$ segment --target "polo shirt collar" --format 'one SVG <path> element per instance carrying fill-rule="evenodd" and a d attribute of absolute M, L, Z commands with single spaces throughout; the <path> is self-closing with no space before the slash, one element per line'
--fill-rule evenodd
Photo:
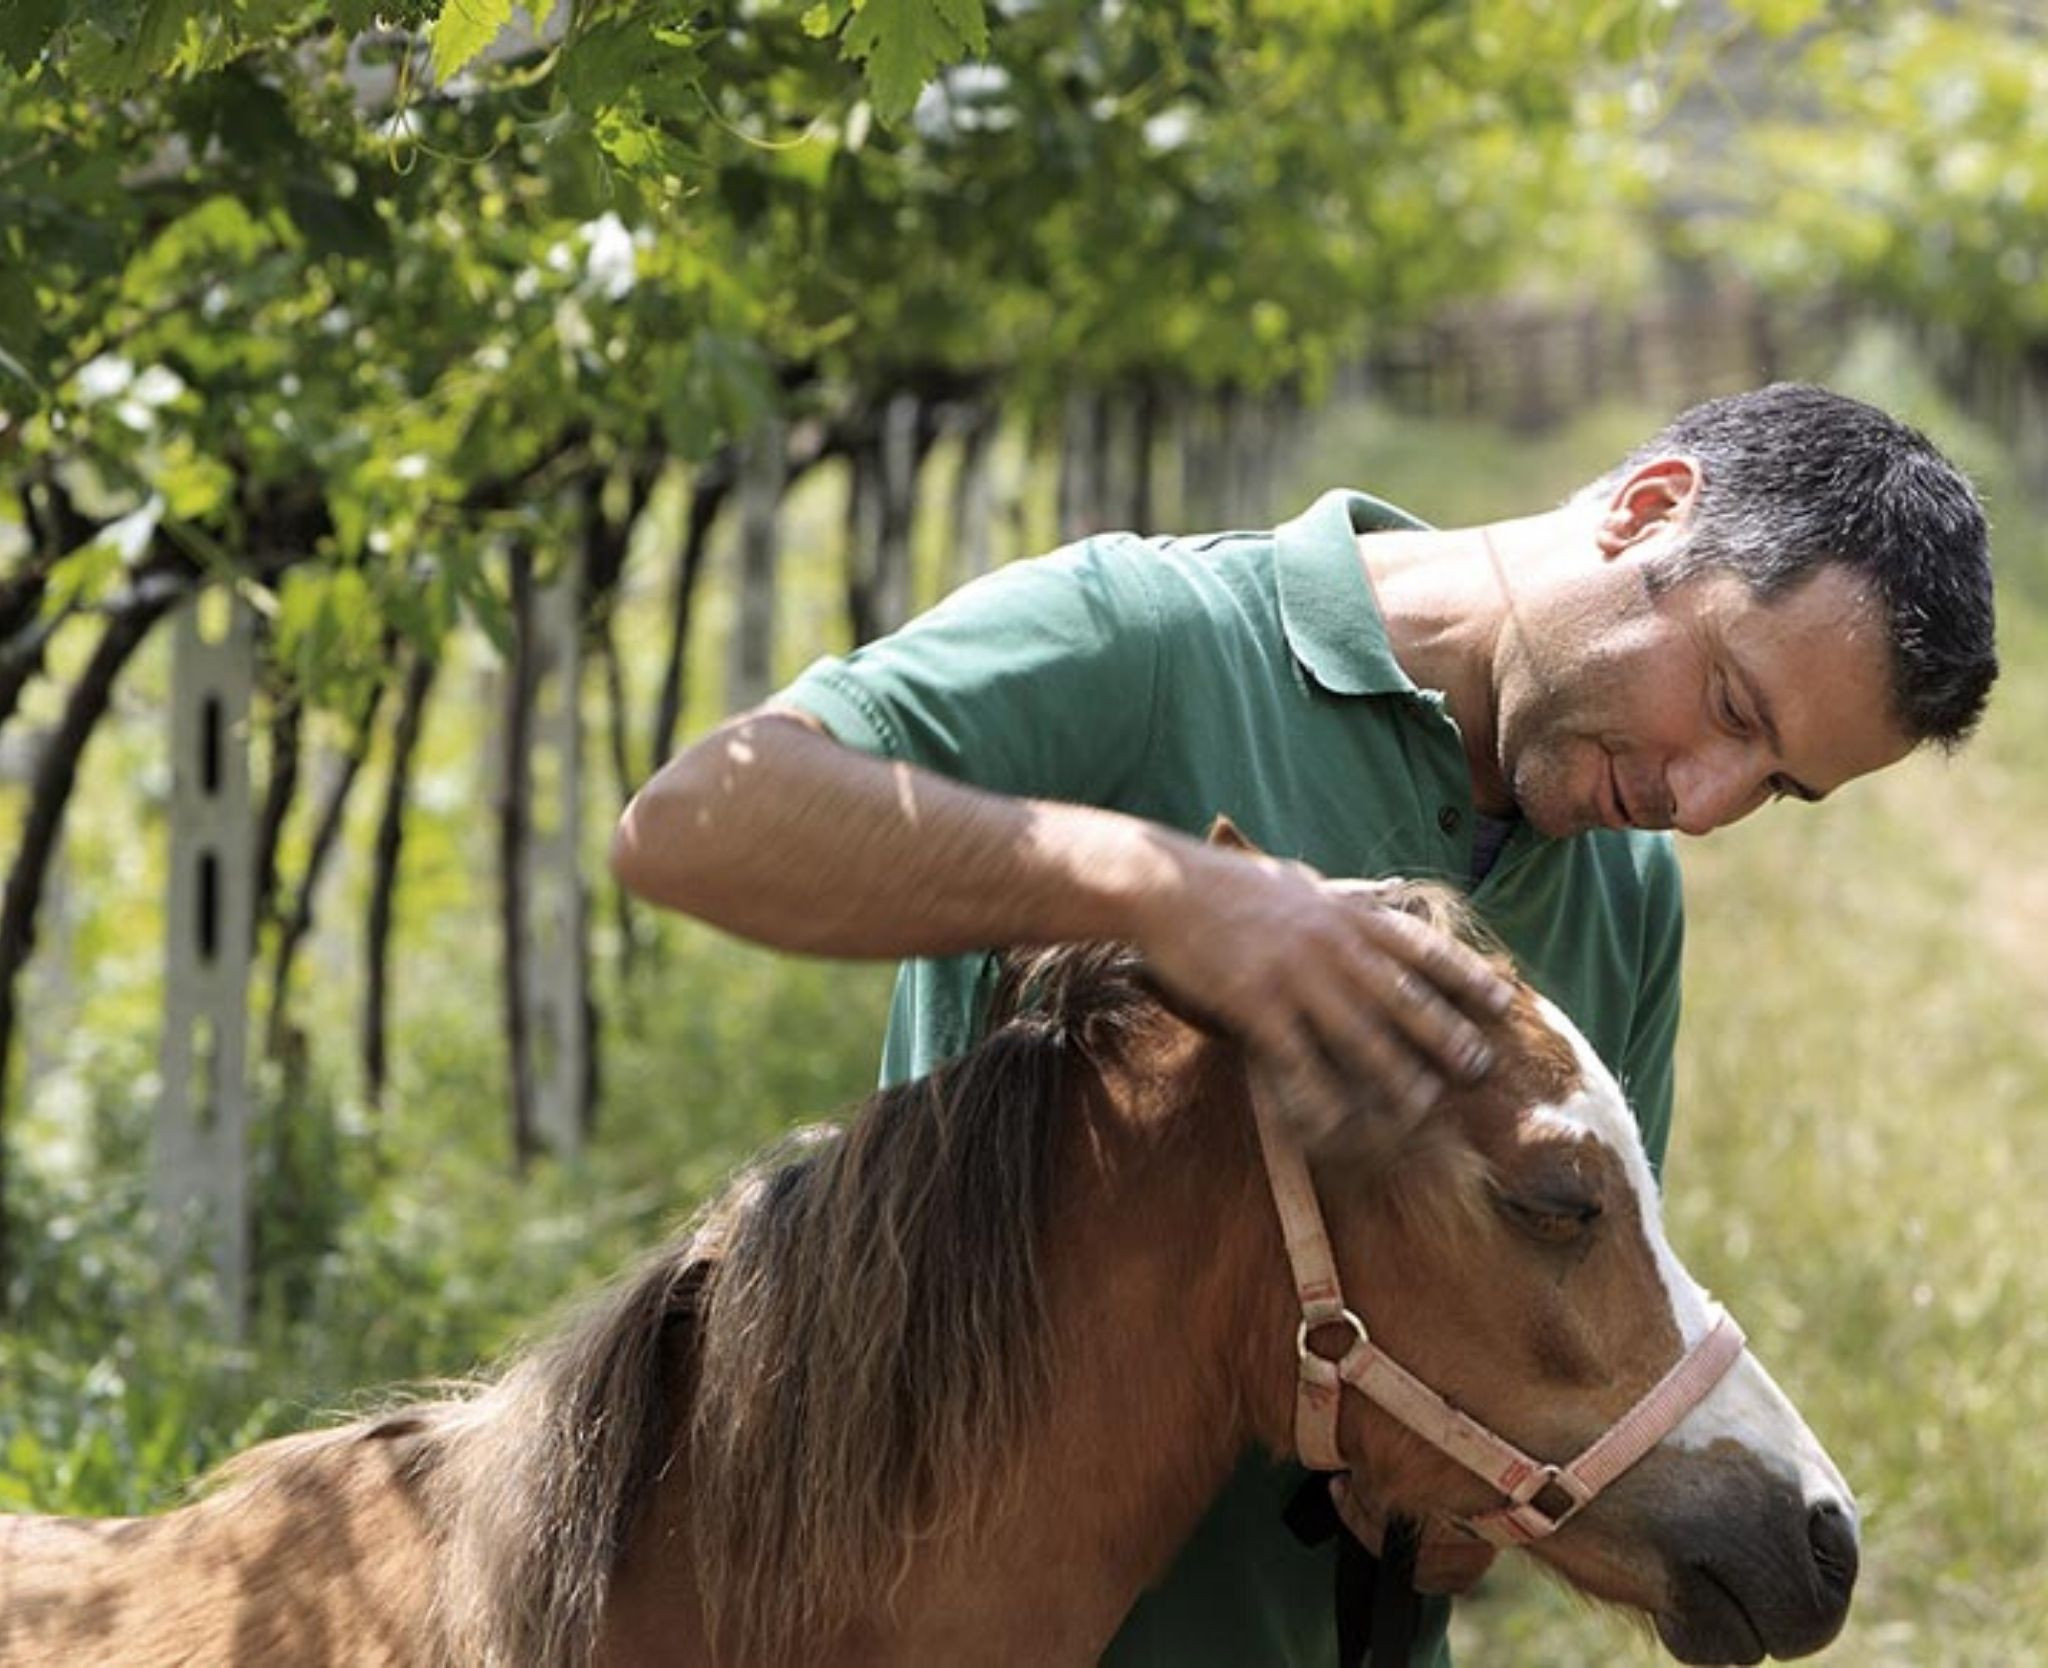
<path fill-rule="evenodd" d="M 1339 489 L 1324 494 L 1302 514 L 1275 530 L 1278 589 L 1283 627 L 1292 653 L 1321 687 L 1339 695 L 1414 694 L 1417 688 L 1393 657 L 1382 616 L 1355 542 L 1358 533 L 1395 529 L 1426 530 L 1428 525 L 1398 508 L 1361 492 Z"/>

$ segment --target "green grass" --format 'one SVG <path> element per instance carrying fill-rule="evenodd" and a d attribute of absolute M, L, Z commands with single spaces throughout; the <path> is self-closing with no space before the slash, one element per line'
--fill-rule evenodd
<path fill-rule="evenodd" d="M 1862 390 L 1913 409 L 1984 474 L 2007 527 L 2006 681 L 1983 738 L 1957 761 L 1919 760 L 1818 810 L 1787 806 L 1685 852 L 1690 910 L 1686 1019 L 1668 1211 L 1680 1251 L 1732 1306 L 1858 1490 L 1867 1515 L 1864 1577 L 1848 1632 L 1821 1660 L 1845 1667 L 2043 1663 L 2048 1596 L 2048 1249 L 2042 1226 L 2048 1147 L 2028 1137 L 2048 1099 L 2048 884 L 2025 859 L 2047 814 L 2048 548 L 2028 540 L 1995 443 L 1957 424 L 1880 352 L 1849 368 Z M 282 1262 L 306 1301 L 301 1321 L 270 1312 L 244 1348 L 212 1342 L 190 1285 L 157 1269 L 138 1220 L 154 1001 L 153 862 L 122 796 L 147 773 L 153 730 L 110 740 L 75 832 L 78 875 L 96 876 L 76 930 L 94 958 L 59 1072 L 22 1126 L 33 1295 L 23 1326 L 0 1341 L 0 1506 L 115 1511 L 165 1503 L 204 1466 L 255 1437 L 317 1420 L 383 1385 L 471 1371 L 654 1239 L 781 1127 L 842 1106 L 869 1082 L 887 986 L 883 972 L 781 960 L 677 923 L 660 927 L 660 952 L 628 990 L 607 979 L 606 1128 L 588 1158 L 517 1183 L 506 1173 L 486 844 L 475 809 L 476 722 L 450 694 L 431 731 L 403 902 L 395 1101 L 380 1122 L 354 1103 L 345 1059 L 354 979 L 344 952 L 308 993 L 306 1016 L 324 1045 L 313 1097 L 292 1107 L 318 1187 L 307 1231 Z M 1341 413 L 1322 423 L 1303 489 L 1349 481 L 1446 523 L 1554 502 L 1638 437 L 1646 415 L 1615 410 L 1536 443 L 1480 426 Z M 1528 1667 L 1663 1660 L 1654 1645 L 1509 1558 L 1460 1612 L 1456 1634 L 1465 1662 Z"/>

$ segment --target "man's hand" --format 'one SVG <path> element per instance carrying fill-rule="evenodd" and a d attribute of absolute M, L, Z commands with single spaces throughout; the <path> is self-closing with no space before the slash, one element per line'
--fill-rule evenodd
<path fill-rule="evenodd" d="M 1176 996 L 1241 1037 L 1309 1142 L 1331 1135 L 1362 1109 L 1379 1108 L 1409 1122 L 1427 1112 L 1450 1081 L 1473 1082 L 1491 1066 L 1491 1050 L 1475 1021 L 1497 1017 L 1507 1009 L 1513 989 L 1481 956 L 1434 927 L 1384 902 L 1378 882 L 1325 880 L 1306 866 L 1212 845 L 1187 859 L 1181 889 L 1155 900 L 1139 930 L 1138 945 L 1157 978 Z"/>

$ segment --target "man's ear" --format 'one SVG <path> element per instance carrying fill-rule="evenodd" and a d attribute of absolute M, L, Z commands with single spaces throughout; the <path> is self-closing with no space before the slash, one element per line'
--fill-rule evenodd
<path fill-rule="evenodd" d="M 1633 471 L 1615 493 L 1603 513 L 1595 537 L 1603 556 L 1614 559 L 1649 537 L 1682 523 L 1690 514 L 1699 492 L 1701 479 L 1699 464 L 1687 457 L 1671 456 L 1651 460 Z"/>
<path fill-rule="evenodd" d="M 1209 828 L 1206 837 L 1207 843 L 1230 849 L 1258 855 L 1262 850 L 1242 832 L 1227 814 L 1217 813 Z"/>

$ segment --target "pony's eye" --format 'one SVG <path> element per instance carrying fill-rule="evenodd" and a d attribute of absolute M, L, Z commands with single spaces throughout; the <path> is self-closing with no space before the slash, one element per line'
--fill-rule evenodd
<path fill-rule="evenodd" d="M 1581 1238 L 1602 1213 L 1599 1202 L 1589 1198 L 1559 1194 L 1519 1195 L 1501 1194 L 1498 1199 L 1499 1206 L 1509 1222 L 1520 1231 L 1539 1241 L 1552 1244 L 1570 1244 Z"/>

